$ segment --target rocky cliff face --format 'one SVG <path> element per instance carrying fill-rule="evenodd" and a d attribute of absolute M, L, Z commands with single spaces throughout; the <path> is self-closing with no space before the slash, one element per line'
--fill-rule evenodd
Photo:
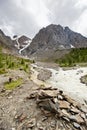
<path fill-rule="evenodd" d="M 14 45 L 13 42 L 10 37 L 5 35 L 1 29 L 0 31 L 0 45 L 2 48 L 3 50 L 4 48 L 4 52 L 15 53 L 17 53 L 17 50 Z"/>
<path fill-rule="evenodd" d="M 27 50 L 27 53 L 30 55 L 34 55 L 39 56 L 44 55 L 44 56 L 46 55 L 46 57 L 49 57 L 50 53 L 52 56 L 52 52 L 54 56 L 54 52 L 58 51 L 59 49 L 60 51 L 63 50 L 63 52 L 72 48 L 74 48 L 87 47 L 87 38 L 86 38 L 80 34 L 72 31 L 72 30 L 69 29 L 69 27 L 63 27 L 60 25 L 54 25 L 52 24 L 46 27 L 47 28 L 42 28 L 39 32 L 34 38 L 35 39 L 33 39 L 31 44 Z M 47 53 L 47 55 L 45 54 Z"/>
<path fill-rule="evenodd" d="M 13 42 L 15 46 L 17 49 L 21 49 L 25 47 L 31 39 L 25 36 L 26 35 L 18 36 L 15 35 L 13 38 Z M 19 44 L 19 48 L 18 46 Z"/>

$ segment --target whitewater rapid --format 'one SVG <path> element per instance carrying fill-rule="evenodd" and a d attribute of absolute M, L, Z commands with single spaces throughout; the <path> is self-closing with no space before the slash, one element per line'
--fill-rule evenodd
<path fill-rule="evenodd" d="M 87 101 L 87 85 L 86 85 L 82 83 L 81 82 L 80 80 L 81 76 L 87 75 L 87 67 L 80 67 L 68 70 L 64 70 L 61 68 L 56 69 L 58 70 L 51 68 L 46 68 L 35 65 L 33 65 L 33 74 L 34 72 L 33 76 L 34 82 L 40 85 L 43 84 L 46 86 L 51 86 L 59 89 L 62 90 L 72 97 L 76 100 L 80 102 L 84 102 L 84 100 Z M 44 82 L 41 81 L 37 79 L 37 76 L 39 72 L 42 69 L 46 69 L 51 71 L 52 72 L 52 76 L 49 79 Z"/>
<path fill-rule="evenodd" d="M 64 70 L 61 68 L 60 67 L 59 71 L 53 70 L 55 69 L 50 69 L 50 70 L 52 73 L 52 75 L 49 80 L 46 81 L 46 82 L 51 84 L 52 86 L 62 90 L 66 92 L 72 96 L 73 96 L 73 98 L 79 101 L 79 100 L 83 101 L 81 100 L 86 100 L 87 102 L 87 85 L 86 85 L 82 83 L 81 84 L 80 78 L 85 75 L 87 75 L 87 67 L 82 67 L 78 68 L 69 70 Z"/>

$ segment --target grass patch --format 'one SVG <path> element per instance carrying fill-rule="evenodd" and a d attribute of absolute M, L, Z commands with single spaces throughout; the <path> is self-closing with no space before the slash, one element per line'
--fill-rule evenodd
<path fill-rule="evenodd" d="M 18 87 L 23 83 L 23 79 L 20 78 L 14 81 L 8 82 L 5 83 L 5 86 L 4 86 L 6 90 L 12 90 Z"/>

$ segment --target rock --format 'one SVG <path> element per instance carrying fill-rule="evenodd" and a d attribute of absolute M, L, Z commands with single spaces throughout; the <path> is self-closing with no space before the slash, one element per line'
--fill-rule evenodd
<path fill-rule="evenodd" d="M 53 90 L 51 91 L 56 90 L 58 91 L 58 89 L 56 88 L 50 87 L 46 87 L 45 85 L 45 88 L 39 88 L 36 90 Z"/>
<path fill-rule="evenodd" d="M 80 112 L 77 108 L 73 107 L 70 109 L 70 112 L 72 112 L 76 114 L 80 113 Z"/>
<path fill-rule="evenodd" d="M 2 88 L 1 93 L 3 93 L 7 90 L 3 89 Z"/>
<path fill-rule="evenodd" d="M 12 81 L 12 78 L 10 76 L 9 78 L 9 83 L 13 82 Z"/>
<path fill-rule="evenodd" d="M 52 60 L 50 59 L 57 59 L 65 55 L 63 54 L 66 54 L 67 50 L 71 49 L 71 48 L 70 44 L 71 45 L 76 48 L 87 47 L 87 38 L 82 36 L 81 34 L 74 32 L 68 27 L 63 28 L 61 25 L 56 25 L 52 24 L 46 27 L 47 28 L 42 28 L 38 33 L 33 39 L 31 44 L 30 45 L 26 50 L 26 54 L 27 53 L 33 57 L 35 56 L 36 57 L 40 58 L 41 60 L 45 59 L 44 60 L 48 59 Z M 60 52 L 63 51 L 62 53 Z M 65 51 L 66 49 L 66 53 Z M 56 55 L 55 53 L 56 51 Z"/>
<path fill-rule="evenodd" d="M 38 91 L 35 91 L 29 95 L 30 96 L 25 98 L 27 99 L 32 99 L 37 97 Z"/>
<path fill-rule="evenodd" d="M 53 113 L 58 113 L 58 109 L 54 103 L 49 99 L 44 99 L 46 100 L 41 100 L 40 103 L 39 101 L 37 105 L 40 107 L 42 107 L 44 109 Z"/>
<path fill-rule="evenodd" d="M 26 125 L 27 128 L 33 128 L 36 124 L 36 119 L 34 118 L 30 120 Z"/>
<path fill-rule="evenodd" d="M 59 94 L 62 95 L 63 93 L 63 91 L 61 90 L 59 90 Z"/>
<path fill-rule="evenodd" d="M 87 112 L 86 114 L 86 119 L 87 117 Z"/>
<path fill-rule="evenodd" d="M 20 123 L 21 122 L 27 118 L 27 116 L 23 113 L 20 112 L 18 116 L 17 114 L 15 117 L 15 120 Z"/>
<path fill-rule="evenodd" d="M 65 101 L 66 100 L 67 101 L 75 107 L 77 107 L 79 104 L 74 100 L 67 95 L 63 95 Z"/>
<path fill-rule="evenodd" d="M 63 116 L 70 117 L 70 114 L 64 109 L 60 112 L 62 112 Z"/>
<path fill-rule="evenodd" d="M 80 124 L 83 124 L 84 122 L 84 120 L 79 116 L 81 115 L 72 115 L 71 117 L 70 115 L 70 120 L 71 120 Z"/>
<path fill-rule="evenodd" d="M 54 128 L 55 128 L 56 124 L 55 120 L 53 120 L 50 124 L 51 127 Z"/>
<path fill-rule="evenodd" d="M 86 107 L 85 107 L 69 97 L 70 96 L 64 95 L 62 91 L 61 92 L 56 90 L 46 89 L 47 90 L 39 89 L 36 93 L 32 94 L 35 99 L 36 102 L 38 107 L 39 107 L 45 116 L 41 121 L 42 121 L 47 120 L 52 118 L 52 114 L 55 114 L 56 119 L 60 119 L 64 121 L 62 122 L 68 122 L 76 128 L 79 129 L 83 129 L 81 128 L 83 127 L 86 126 L 87 121 L 86 120 Z M 53 127 L 54 129 L 58 128 L 54 123 L 52 124 L 50 123 L 49 129 L 51 130 Z M 68 128 L 70 128 L 72 127 L 68 124 L 70 127 Z M 41 129 L 43 128 L 41 124 L 40 126 L 42 127 Z M 60 127 L 65 129 L 64 127 Z M 83 126 L 81 127 L 80 124 Z M 44 122 L 45 123 L 47 121 Z M 38 128 L 39 130 L 39 127 Z"/>
<path fill-rule="evenodd" d="M 21 114 L 19 121 L 21 122 L 27 118 L 27 116 L 23 114 L 22 116 Z"/>
<path fill-rule="evenodd" d="M 57 102 L 59 103 L 59 108 L 62 109 L 70 109 L 70 103 L 69 103 L 66 101 L 61 101 Z"/>
<path fill-rule="evenodd" d="M 40 130 L 45 130 L 45 128 L 41 127 L 37 128 Z"/>
<path fill-rule="evenodd" d="M 39 98 L 50 98 L 57 97 L 58 91 L 56 90 L 44 90 L 46 91 L 43 90 L 38 93 Z"/>
<path fill-rule="evenodd" d="M 47 118 L 45 115 L 42 119 L 42 122 L 48 119 Z"/>
<path fill-rule="evenodd" d="M 79 109 L 81 110 L 85 113 L 87 113 L 87 107 L 86 107 L 82 105 Z"/>
<path fill-rule="evenodd" d="M 17 130 L 14 128 L 12 128 L 12 130 Z"/>
<path fill-rule="evenodd" d="M 63 100 L 63 96 L 59 95 L 58 96 L 57 98 L 60 100 Z"/>
<path fill-rule="evenodd" d="M 81 113 L 80 115 L 84 120 L 86 117 L 84 113 Z"/>
<path fill-rule="evenodd" d="M 74 122 L 73 124 L 75 128 L 79 129 L 80 127 L 80 125 L 79 124 Z"/>
<path fill-rule="evenodd" d="M 58 93 L 58 91 L 56 90 L 38 90 L 36 91 L 32 93 L 31 93 L 29 97 L 26 97 L 26 99 L 38 98 L 41 99 L 50 98 L 57 97 Z"/>
<path fill-rule="evenodd" d="M 70 122 L 70 119 L 66 117 L 64 117 L 62 118 L 68 122 Z"/>
<path fill-rule="evenodd" d="M 37 75 L 37 79 L 44 81 L 50 78 L 52 74 L 53 73 L 49 70 L 43 70 Z"/>
<path fill-rule="evenodd" d="M 10 96 L 9 95 L 8 99 L 12 99 L 14 97 Z"/>

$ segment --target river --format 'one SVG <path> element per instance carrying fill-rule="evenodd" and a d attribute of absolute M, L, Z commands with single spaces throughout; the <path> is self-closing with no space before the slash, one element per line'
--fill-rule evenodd
<path fill-rule="evenodd" d="M 44 85 L 48 87 L 49 86 L 51 86 L 59 89 L 62 90 L 72 97 L 74 99 L 82 103 L 84 103 L 84 100 L 87 101 L 87 85 L 84 84 L 80 82 L 81 75 L 82 76 L 83 76 L 87 74 L 87 67 L 82 67 L 74 68 L 67 70 L 63 70 L 63 69 L 59 67 L 55 69 L 53 68 L 46 68 L 45 66 L 45 68 L 42 66 L 40 66 L 36 64 L 32 64 L 32 69 L 33 73 L 32 75 L 32 79 L 36 84 L 41 85 L 43 84 Z M 37 79 L 37 76 L 42 69 L 46 69 L 52 72 L 52 76 L 47 80 L 45 81 L 41 81 Z"/>

